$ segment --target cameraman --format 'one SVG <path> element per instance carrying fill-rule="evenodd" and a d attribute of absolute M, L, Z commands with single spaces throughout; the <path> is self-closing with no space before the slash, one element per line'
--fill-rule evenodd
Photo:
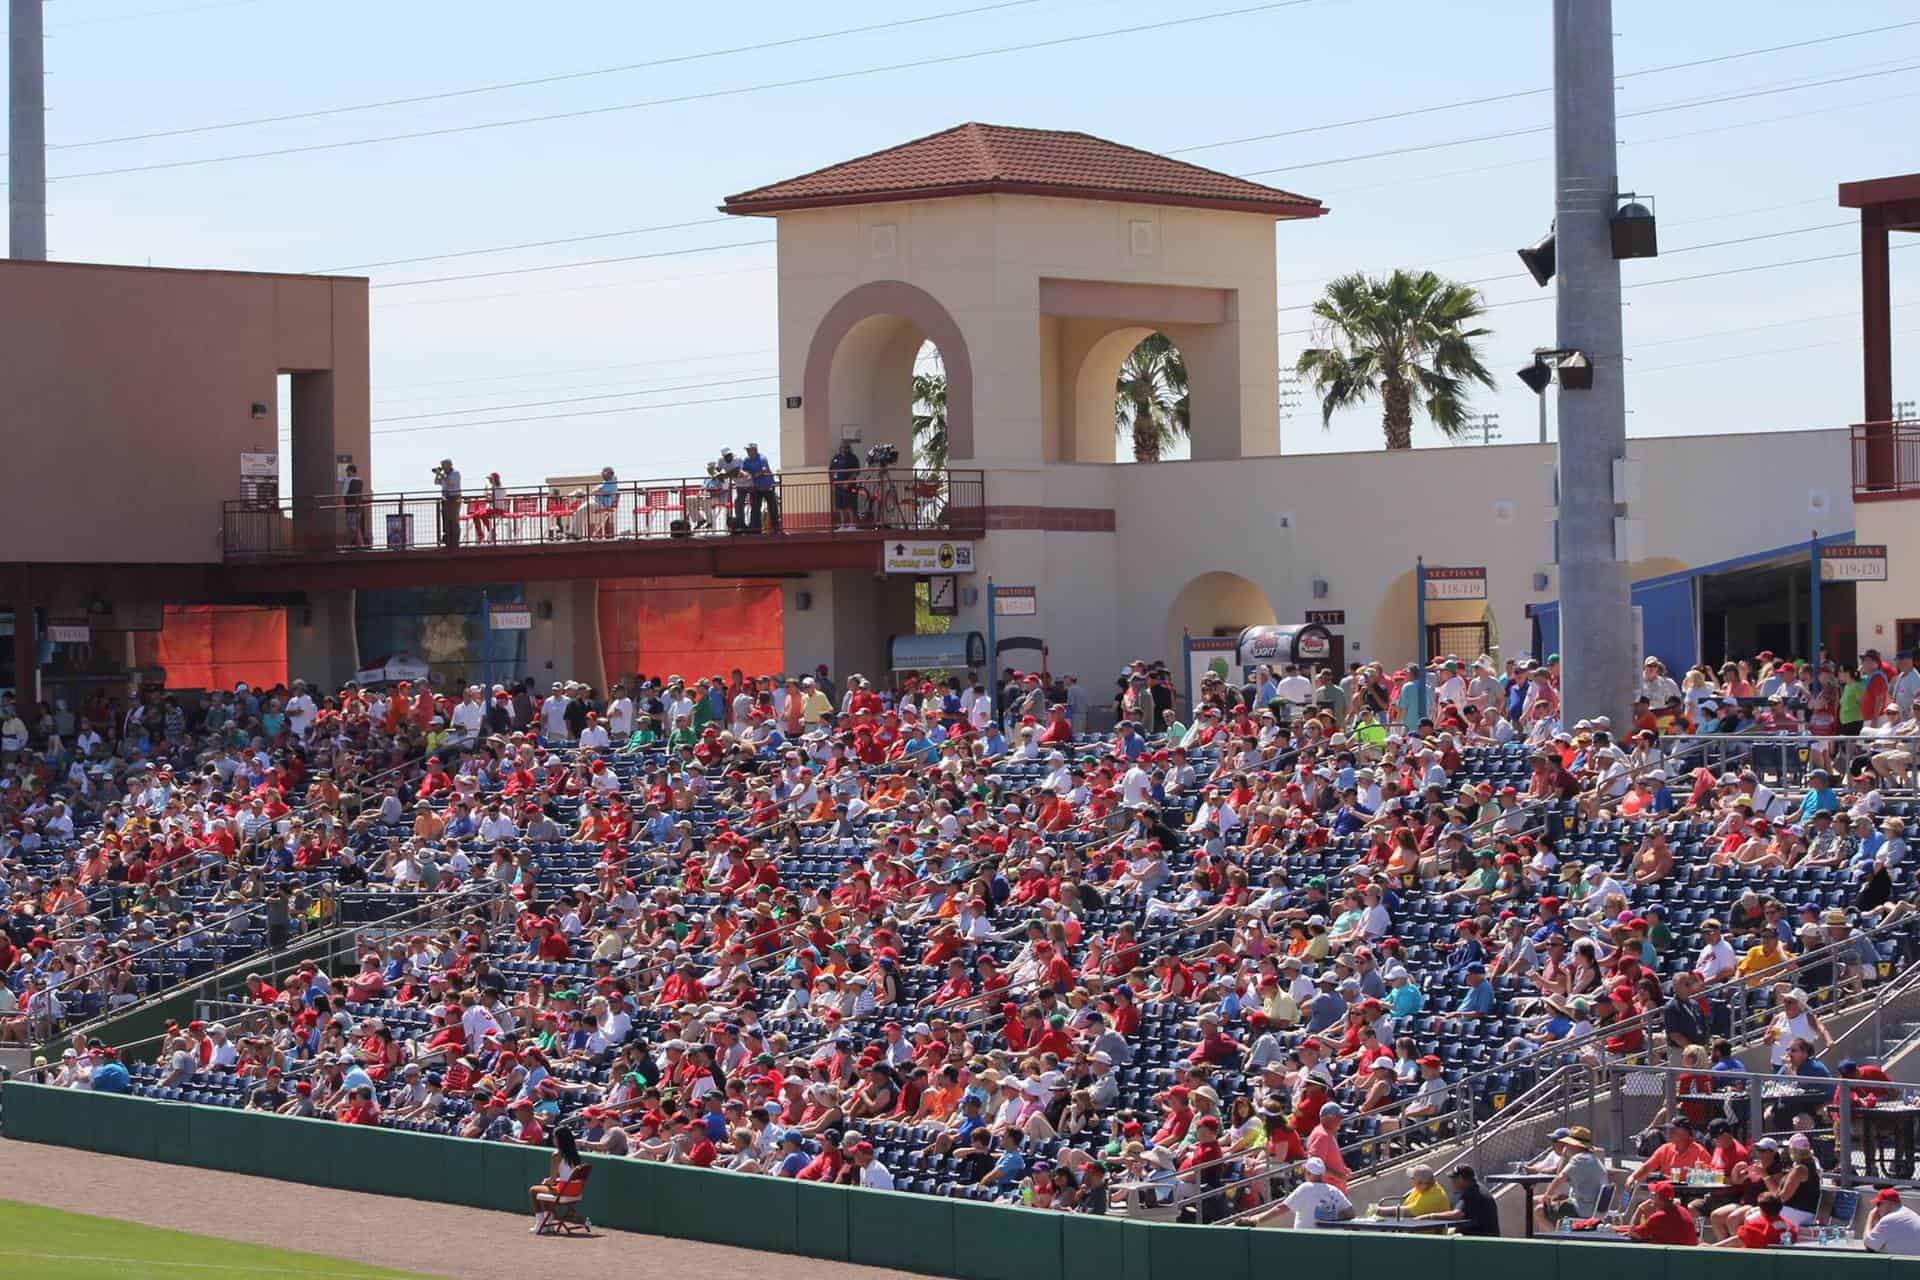
<path fill-rule="evenodd" d="M 729 481 L 717 462 L 707 462 L 706 467 L 706 476 L 700 487 L 700 491 L 693 513 L 693 528 L 710 529 L 718 518 L 724 525 L 728 502 L 727 492 Z"/>
<path fill-rule="evenodd" d="M 730 533 L 745 530 L 751 481 L 731 448 L 723 450 L 718 463 L 720 473 L 726 480 L 732 491 L 732 513 L 728 522 Z"/>
<path fill-rule="evenodd" d="M 881 443 L 868 447 L 866 461 L 873 474 L 867 521 L 874 527 L 886 527 L 900 508 L 890 471 L 899 459 L 898 447 L 889 443 Z"/>
<path fill-rule="evenodd" d="M 433 473 L 440 490 L 441 541 L 446 550 L 458 549 L 460 537 L 461 477 L 450 458 L 442 460 Z"/>
<path fill-rule="evenodd" d="M 838 450 L 829 461 L 829 476 L 832 489 L 832 505 L 835 531 L 857 527 L 857 508 L 858 498 L 856 484 L 862 466 L 851 441 L 842 439 Z"/>

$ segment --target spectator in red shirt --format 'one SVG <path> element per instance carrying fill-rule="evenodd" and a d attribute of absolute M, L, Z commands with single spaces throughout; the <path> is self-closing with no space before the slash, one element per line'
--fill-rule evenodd
<path fill-rule="evenodd" d="M 1627 1232 L 1633 1239 L 1647 1243 L 1678 1246 L 1693 1246 L 1699 1243 L 1698 1229 L 1692 1213 L 1677 1201 L 1676 1187 L 1673 1183 L 1662 1180 L 1649 1186 L 1650 1196 L 1636 1211 Z"/>
<path fill-rule="evenodd" d="M 1308 1156 L 1321 1158 L 1326 1167 L 1326 1181 L 1343 1192 L 1347 1191 L 1351 1173 L 1340 1150 L 1339 1129 L 1346 1110 L 1338 1104 L 1329 1102 L 1320 1108 L 1319 1122 L 1308 1136 L 1305 1145 Z"/>
<path fill-rule="evenodd" d="M 1877 1065 L 1870 1063 L 1862 1065 L 1850 1059 L 1838 1063 L 1838 1073 L 1843 1079 L 1854 1083 L 1848 1089 L 1850 1106 L 1855 1109 L 1871 1108 L 1897 1096 L 1898 1092 L 1885 1071 Z"/>
<path fill-rule="evenodd" d="M 347 1099 L 336 1111 L 336 1118 L 340 1123 L 367 1126 L 378 1125 L 380 1111 L 369 1086 L 352 1090 Z"/>
<path fill-rule="evenodd" d="M 1783 1202 L 1779 1196 L 1770 1192 L 1761 1196 L 1756 1210 L 1738 1229 L 1733 1237 L 1721 1244 L 1746 1249 L 1766 1249 L 1797 1243 L 1799 1230 L 1782 1216 Z"/>
<path fill-rule="evenodd" d="M 837 1130 L 827 1129 L 820 1134 L 821 1151 L 797 1174 L 797 1180 L 830 1183 L 836 1182 L 847 1159 L 840 1145 L 840 1135 Z"/>

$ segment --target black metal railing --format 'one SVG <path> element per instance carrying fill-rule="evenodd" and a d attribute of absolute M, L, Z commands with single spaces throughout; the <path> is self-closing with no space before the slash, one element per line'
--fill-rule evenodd
<path fill-rule="evenodd" d="M 529 486 L 446 495 L 435 491 L 322 496 L 307 500 L 243 499 L 224 503 L 222 527 L 223 558 L 241 561 L 325 554 L 349 554 L 735 536 L 815 536 L 880 530 L 970 536 L 985 530 L 984 481 L 981 471 L 915 471 L 870 468 L 838 481 L 820 472 L 775 476 L 770 489 L 709 488 L 705 477 Z"/>
<path fill-rule="evenodd" d="M 1920 421 L 1887 421 L 1856 424 L 1851 429 L 1851 454 L 1853 487 L 1856 500 L 1870 500 L 1920 494 Z"/>

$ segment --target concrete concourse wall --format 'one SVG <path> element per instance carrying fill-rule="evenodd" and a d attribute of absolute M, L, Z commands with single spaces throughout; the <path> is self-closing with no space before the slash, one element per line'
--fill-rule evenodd
<path fill-rule="evenodd" d="M 1647 1280 L 1797 1280 L 1891 1280 L 1911 1266 L 1882 1256 L 1635 1247 L 1627 1258 L 1614 1246 L 1542 1241 L 1421 1238 L 1336 1231 L 1279 1231 L 1129 1222 L 899 1193 L 876 1192 L 612 1158 L 595 1159 L 582 1210 L 598 1226 L 971 1280 L 1258 1280 L 1302 1274 L 1320 1280 L 1368 1280 L 1414 1269 L 1426 1280 L 1481 1280 L 1512 1275 L 1535 1280 L 1613 1280 L 1625 1264 Z M 547 1150 L 82 1092 L 10 1082 L 0 1087 L 0 1114 L 8 1138 L 340 1188 L 525 1214 L 527 1187 L 547 1175 Z"/>
<path fill-rule="evenodd" d="M 1550 540 L 1552 445 L 1529 444 L 1131 465 L 1051 464 L 990 469 L 986 481 L 989 507 L 1104 508 L 1114 511 L 1114 533 L 993 529 L 978 547 L 980 600 L 962 610 L 955 627 L 986 631 L 985 581 L 1038 587 L 1039 615 L 999 620 L 999 631 L 1041 634 L 1052 644 L 1051 668 L 1081 674 L 1096 700 L 1111 694 L 1111 675 L 1134 657 L 1180 657 L 1167 651 L 1172 607 L 1186 586 L 1205 573 L 1226 572 L 1246 579 L 1263 592 L 1280 622 L 1300 621 L 1307 610 L 1344 609 L 1347 659 L 1404 663 L 1414 655 L 1413 571 L 1417 555 L 1432 565 L 1485 565 L 1501 653 L 1511 657 L 1530 648 L 1527 606 L 1558 599 Z M 1629 440 L 1629 458 L 1641 463 L 1642 487 L 1631 513 L 1644 522 L 1642 553 L 1628 577 L 1638 579 L 1723 561 L 1855 528 L 1845 430 Z M 1861 506 L 1861 520 L 1920 518 Z M 1866 586 L 1862 586 L 1862 644 L 1869 643 Z M 1434 609 L 1429 622 L 1470 620 Z M 1900 543 L 1898 536 L 1871 537 L 1863 528 L 1859 540 Z M 1312 595 L 1316 578 L 1328 584 L 1324 598 Z"/>
<path fill-rule="evenodd" d="M 208 563 L 220 559 L 221 503 L 239 497 L 241 452 L 278 452 L 277 374 L 284 372 L 326 374 L 303 384 L 311 415 L 296 410 L 294 493 L 334 493 L 335 454 L 352 454 L 371 490 L 367 280 L 49 262 L 0 261 L 0 349 L 5 351 L 5 398 L 0 403 L 0 431 L 9 449 L 0 500 L 8 514 L 7 561 Z M 264 418 L 252 418 L 253 404 L 268 406 Z"/>

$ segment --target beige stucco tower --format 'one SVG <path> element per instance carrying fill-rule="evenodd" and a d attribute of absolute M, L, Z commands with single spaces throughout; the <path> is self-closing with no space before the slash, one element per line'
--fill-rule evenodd
<path fill-rule="evenodd" d="M 951 462 L 986 472 L 987 526 L 977 578 L 1041 585 L 1049 557 L 1076 561 L 1080 592 L 1109 579 L 1114 512 L 1106 485 L 1068 465 L 1115 463 L 1114 384 L 1125 356 L 1149 333 L 1163 332 L 1179 347 L 1189 370 L 1191 450 L 1195 459 L 1225 460 L 1278 453 L 1274 222 L 1324 214 L 1318 201 L 1080 133 L 968 124 L 727 198 L 724 211 L 778 220 L 782 469 L 821 468 L 843 437 L 893 444 L 912 457 L 912 375 L 916 356 L 930 339 L 947 369 Z M 878 637 L 910 626 L 903 585 L 840 572 L 790 590 L 787 635 L 792 656 L 831 651 L 848 667 L 879 667 Z M 965 593 L 960 625 L 983 629 L 978 591 Z M 850 627 L 847 609 L 866 616 Z"/>

